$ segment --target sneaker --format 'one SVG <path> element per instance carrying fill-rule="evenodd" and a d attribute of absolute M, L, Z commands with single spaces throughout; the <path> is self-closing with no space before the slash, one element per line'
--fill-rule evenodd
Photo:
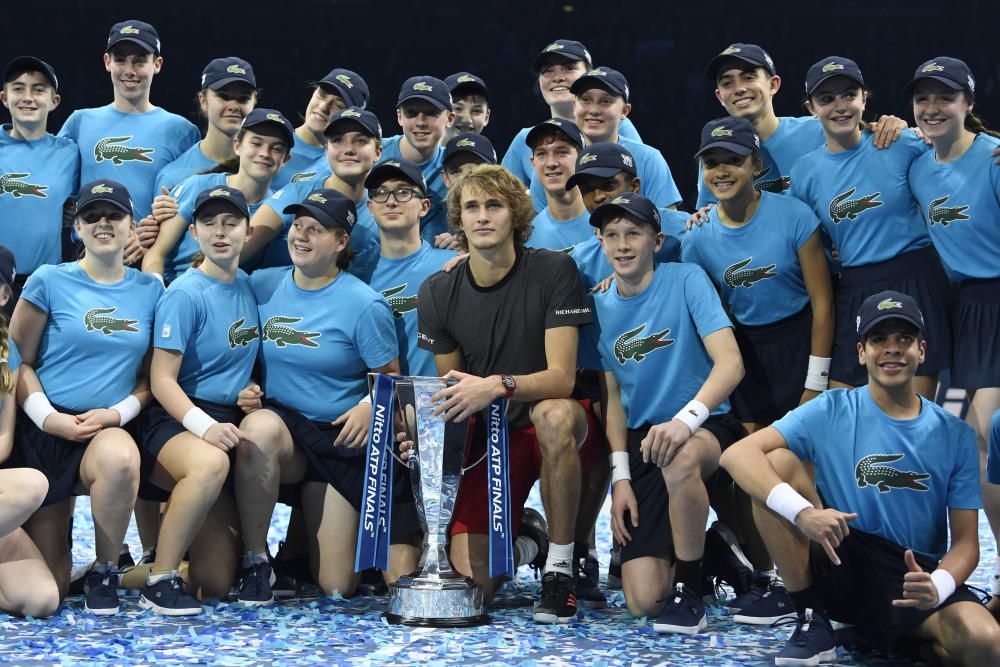
<path fill-rule="evenodd" d="M 542 578 L 540 598 L 534 605 L 533 614 L 533 619 L 536 623 L 551 624 L 563 624 L 568 623 L 577 616 L 577 603 L 573 578 L 560 572 L 547 572 Z"/>
<path fill-rule="evenodd" d="M 86 593 L 85 608 L 91 613 L 98 616 L 107 616 L 119 614 L 120 603 L 117 591 L 119 576 L 117 570 L 110 567 L 106 572 L 102 573 L 92 569 L 85 578 L 84 589 Z"/>
<path fill-rule="evenodd" d="M 804 613 L 795 617 L 794 622 L 796 627 L 785 646 L 774 658 L 775 665 L 815 666 L 836 661 L 837 653 L 834 633 L 828 620 L 821 614 L 807 608 Z M 787 620 L 775 625 L 779 626 L 791 622 Z"/>
<path fill-rule="evenodd" d="M 721 580 L 733 588 L 734 593 L 738 596 L 748 591 L 753 581 L 754 568 L 741 549 L 735 536 L 729 528 L 716 520 L 705 534 L 705 545 L 703 561 L 703 569 L 706 574 Z"/>
<path fill-rule="evenodd" d="M 528 565 L 537 572 L 542 570 L 547 559 L 549 542 L 546 522 L 543 516 L 535 509 L 527 507 L 523 510 L 517 534 L 532 539 L 538 546 L 538 554 Z"/>
<path fill-rule="evenodd" d="M 83 595 L 85 592 L 86 578 L 93 568 L 96 561 L 72 569 L 70 582 L 68 590 L 68 595 Z M 117 565 L 118 572 L 122 572 L 136 566 L 127 544 L 123 544 L 120 553 Z"/>
<path fill-rule="evenodd" d="M 240 583 L 237 598 L 239 603 L 249 606 L 265 606 L 273 604 L 275 598 L 271 588 L 274 581 L 274 576 L 270 563 L 265 561 L 246 567 Z"/>
<path fill-rule="evenodd" d="M 755 600 L 748 600 L 733 617 L 734 622 L 758 625 L 769 625 L 786 619 L 795 619 L 797 615 L 790 595 L 780 579 L 771 579 L 767 584 L 762 594 Z"/>
<path fill-rule="evenodd" d="M 754 603 L 767 591 L 771 578 L 766 576 L 761 575 L 754 577 L 749 589 L 745 592 L 732 598 L 726 602 L 725 607 L 731 612 L 735 613 Z"/>
<path fill-rule="evenodd" d="M 607 599 L 604 593 L 599 589 L 599 564 L 596 558 L 589 556 L 579 559 L 574 559 L 573 567 L 575 583 L 575 594 L 578 600 L 585 608 L 594 609 L 603 609 L 607 607 Z"/>
<path fill-rule="evenodd" d="M 298 587 L 296 580 L 285 575 L 277 574 L 276 571 L 273 575 L 273 581 L 271 585 L 272 592 L 276 600 L 293 598 L 297 595 Z"/>
<path fill-rule="evenodd" d="M 143 609 L 151 609 L 158 615 L 172 616 L 199 615 L 202 611 L 200 603 L 184 591 L 183 580 L 177 572 L 173 571 L 170 576 L 155 583 L 146 585 L 139 599 L 139 606 Z"/>
<path fill-rule="evenodd" d="M 665 606 L 654 622 L 653 627 L 657 633 L 673 633 L 691 635 L 696 634 L 707 627 L 707 623 L 704 604 L 701 596 L 686 588 L 683 583 L 678 583 L 674 587 L 666 601 Z"/>
<path fill-rule="evenodd" d="M 621 575 L 621 545 L 615 543 L 610 552 L 610 559 L 606 582 L 607 589 L 621 590 L 622 586 Z"/>

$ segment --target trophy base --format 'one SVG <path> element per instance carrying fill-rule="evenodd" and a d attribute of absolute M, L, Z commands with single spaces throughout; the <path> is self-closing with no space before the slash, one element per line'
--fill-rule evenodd
<path fill-rule="evenodd" d="M 389 623 L 423 627 L 468 627 L 484 625 L 492 622 L 486 613 L 482 587 L 463 577 L 436 579 L 402 577 L 395 583 L 389 586 L 389 608 L 383 615 Z"/>
<path fill-rule="evenodd" d="M 393 625 L 403 625 L 415 627 L 437 627 L 452 628 L 473 627 L 491 624 L 491 619 L 488 614 L 483 614 L 479 616 L 468 618 L 431 618 L 402 616 L 386 611 L 383 615 L 387 622 Z"/>

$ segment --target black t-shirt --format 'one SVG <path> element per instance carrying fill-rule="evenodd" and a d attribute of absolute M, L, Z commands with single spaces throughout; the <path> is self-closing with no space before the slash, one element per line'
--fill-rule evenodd
<path fill-rule="evenodd" d="M 509 273 L 495 285 L 483 288 L 475 283 L 467 261 L 449 273 L 441 272 L 432 275 L 421 285 L 418 296 L 419 346 L 436 354 L 446 354 L 460 348 L 466 372 L 484 377 L 494 374 L 526 375 L 542 371 L 548 368 L 544 342 L 546 329 L 567 326 L 579 326 L 593 322 L 593 315 L 584 294 L 576 265 L 569 255 L 561 252 L 527 248 L 518 250 L 516 261 Z M 512 402 L 507 416 L 513 429 L 529 426 L 528 403 Z"/>

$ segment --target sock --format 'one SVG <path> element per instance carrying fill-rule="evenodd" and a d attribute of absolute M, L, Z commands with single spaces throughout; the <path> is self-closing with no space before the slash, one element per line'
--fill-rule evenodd
<path fill-rule="evenodd" d="M 991 581 L 991 594 L 995 596 L 1000 595 L 1000 554 L 995 558 L 993 574 Z"/>
<path fill-rule="evenodd" d="M 826 616 L 826 611 L 824 605 L 817 592 L 814 586 L 810 585 L 804 589 L 794 592 L 789 592 L 791 599 L 796 610 L 799 614 L 803 614 L 807 608 Z"/>
<path fill-rule="evenodd" d="M 586 543 L 574 543 L 573 558 L 578 561 L 586 558 L 588 553 L 588 549 Z"/>
<path fill-rule="evenodd" d="M 516 540 L 514 545 L 515 557 L 518 566 L 530 564 L 536 557 L 539 551 L 539 547 L 535 541 L 527 536 L 521 535 Z"/>
<path fill-rule="evenodd" d="M 245 554 L 243 560 L 243 567 L 250 567 L 254 565 L 267 562 L 267 554 L 265 553 L 255 554 L 248 550 Z"/>
<path fill-rule="evenodd" d="M 675 569 L 674 580 L 675 584 L 684 584 L 685 588 L 692 591 L 701 597 L 702 593 L 702 582 L 703 576 L 701 559 L 690 561 L 686 561 L 677 559 L 675 563 Z"/>
<path fill-rule="evenodd" d="M 93 571 L 103 575 L 114 569 L 114 565 L 110 562 L 102 563 L 94 561 Z"/>
<path fill-rule="evenodd" d="M 572 577 L 572 563 L 574 543 L 571 543 L 563 545 L 550 543 L 545 568 L 545 572 L 559 572 Z"/>
<path fill-rule="evenodd" d="M 171 571 L 163 573 L 154 574 L 151 569 L 147 577 L 147 586 L 155 585 L 155 584 L 172 577 L 177 576 L 177 571 Z"/>

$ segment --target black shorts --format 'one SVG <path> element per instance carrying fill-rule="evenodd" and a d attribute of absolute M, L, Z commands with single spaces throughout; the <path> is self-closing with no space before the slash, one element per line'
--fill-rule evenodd
<path fill-rule="evenodd" d="M 826 607 L 831 619 L 857 626 L 876 634 L 886 650 L 892 650 L 899 637 L 915 629 L 940 608 L 958 602 L 965 601 L 980 602 L 963 583 L 938 609 L 923 610 L 893 607 L 892 600 L 902 598 L 903 580 L 907 570 L 904 560 L 905 548 L 878 536 L 853 529 L 836 550 L 842 565 L 834 566 L 821 546 L 813 541 L 810 547 L 810 568 L 813 574 L 815 590 Z M 933 571 L 938 565 L 933 559 L 914 553 L 918 564 L 926 571 Z"/>
<path fill-rule="evenodd" d="M 743 359 L 745 374 L 732 396 L 733 411 L 741 421 L 768 425 L 799 405 L 803 392 L 811 349 L 812 309 L 808 306 L 800 312 L 770 324 L 758 326 L 735 325 L 735 334 Z"/>
<path fill-rule="evenodd" d="M 587 400 L 594 404 L 599 404 L 602 399 L 600 384 L 600 372 L 592 369 L 578 369 L 576 373 L 576 379 L 571 397 L 576 400 Z"/>
<path fill-rule="evenodd" d="M 951 370 L 951 386 L 971 390 L 987 387 L 1000 387 L 1000 347 L 996 342 L 996 335 L 1000 328 L 1000 279 L 963 281 L 958 287 L 953 316 L 953 350 Z"/>
<path fill-rule="evenodd" d="M 830 379 L 852 386 L 867 385 L 867 369 L 858 362 L 857 341 L 857 316 L 863 301 L 869 296 L 885 290 L 894 290 L 913 297 L 920 307 L 926 324 L 924 335 L 927 342 L 927 354 L 916 375 L 934 375 L 950 367 L 952 345 L 950 318 L 952 294 L 951 284 L 934 249 L 929 247 L 912 251 L 880 263 L 842 269 L 839 287 L 836 293 L 836 323 Z"/>
<path fill-rule="evenodd" d="M 674 561 L 672 533 L 669 517 L 669 498 L 661 470 L 652 463 L 644 463 L 640 449 L 641 442 L 651 428 L 647 425 L 641 428 L 628 430 L 628 447 L 632 489 L 636 497 L 639 514 L 639 527 L 632 527 L 627 512 L 625 519 L 632 540 L 622 547 L 621 562 L 643 557 L 656 557 Z M 701 427 L 714 435 L 719 442 L 721 452 L 747 435 L 742 425 L 731 412 L 726 414 L 710 416 Z M 721 468 L 714 475 L 726 474 Z"/>

